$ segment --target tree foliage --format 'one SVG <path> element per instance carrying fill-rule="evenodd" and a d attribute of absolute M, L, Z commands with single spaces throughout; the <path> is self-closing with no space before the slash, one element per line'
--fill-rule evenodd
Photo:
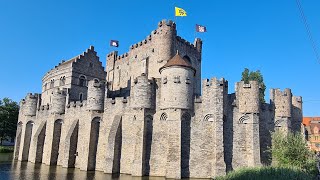
<path fill-rule="evenodd" d="M 284 134 L 284 133 L 280 131 L 277 131 L 272 134 L 272 149 L 271 147 L 273 162 L 276 165 L 290 167 L 294 167 L 299 168 L 303 170 L 312 174 L 314 174 L 317 172 L 316 165 L 316 160 L 315 156 L 307 147 L 307 145 L 301 134 L 298 133 L 296 134 L 289 132 L 288 134 Z"/>
<path fill-rule="evenodd" d="M 17 125 L 19 111 L 19 107 L 17 103 L 17 102 L 10 100 L 12 99 L 7 98 L 3 98 L 2 101 L 0 98 L 0 140 L 1 146 L 3 141 L 3 140 L 7 140 L 10 136 L 10 138 L 14 138 L 15 136 Z"/>
<path fill-rule="evenodd" d="M 259 98 L 261 102 L 265 102 L 265 99 L 264 99 L 266 87 L 264 83 L 263 76 L 260 71 L 260 70 L 255 71 L 251 71 L 247 68 L 246 67 L 242 73 L 242 76 L 241 81 L 244 81 L 247 85 L 249 82 L 250 81 L 256 81 L 258 82 L 260 87 L 260 91 Z"/>

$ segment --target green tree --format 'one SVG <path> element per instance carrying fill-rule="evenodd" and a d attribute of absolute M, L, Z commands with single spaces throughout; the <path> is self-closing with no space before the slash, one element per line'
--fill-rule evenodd
<path fill-rule="evenodd" d="M 314 153 L 313 153 L 309 150 L 305 141 L 300 133 L 296 133 L 296 134 L 290 132 L 286 134 L 280 131 L 275 131 L 277 132 L 272 133 L 272 145 L 271 149 L 273 161 L 273 164 L 279 166 L 292 167 L 301 169 L 311 174 L 315 174 L 317 173 L 316 164 L 316 159 Z"/>
<path fill-rule="evenodd" d="M 242 76 L 241 81 L 244 81 L 245 83 L 249 83 L 249 81 L 257 81 L 259 84 L 260 88 L 260 92 L 259 97 L 260 101 L 264 103 L 265 101 L 265 99 L 264 99 L 266 87 L 264 83 L 263 76 L 260 71 L 260 70 L 255 71 L 251 71 L 247 68 L 246 67 L 242 73 Z"/>
<path fill-rule="evenodd" d="M 2 145 L 3 141 L 8 139 L 9 137 L 14 138 L 15 136 L 17 125 L 19 111 L 19 107 L 17 103 L 17 102 L 10 100 L 12 99 L 7 98 L 3 98 L 2 101 L 0 98 L 0 145 Z"/>

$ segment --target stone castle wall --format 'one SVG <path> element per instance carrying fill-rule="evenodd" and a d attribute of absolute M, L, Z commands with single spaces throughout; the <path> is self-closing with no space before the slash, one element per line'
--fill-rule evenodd
<path fill-rule="evenodd" d="M 259 102 L 259 84 L 254 81 L 236 83 L 235 93 L 228 95 L 228 80 L 214 78 L 201 81 L 201 63 L 202 41 L 197 38 L 193 45 L 177 35 L 176 26 L 172 21 L 160 21 L 156 30 L 142 41 L 131 46 L 129 52 L 121 55 L 114 51 L 107 55 L 107 66 L 105 72 L 93 47 L 91 47 L 82 54 L 68 61 L 61 63 L 44 76 L 42 94 L 29 94 L 21 101 L 14 156 L 17 160 L 43 163 L 49 165 L 60 165 L 64 167 L 75 167 L 85 171 L 94 170 L 110 173 L 122 173 L 137 176 L 162 176 L 179 179 L 184 177 L 201 178 L 212 178 L 223 175 L 234 169 L 270 164 L 270 155 L 265 150 L 272 145 L 270 132 L 279 129 L 286 132 L 299 130 L 302 117 L 302 97 L 292 96 L 291 89 L 272 89 L 270 95 L 270 104 Z M 176 53 L 193 67 L 172 66 L 163 67 Z M 85 76 L 85 84 L 80 84 L 80 76 Z M 64 85 L 60 85 L 62 76 L 65 77 Z M 47 86 L 54 80 L 54 87 Z"/>

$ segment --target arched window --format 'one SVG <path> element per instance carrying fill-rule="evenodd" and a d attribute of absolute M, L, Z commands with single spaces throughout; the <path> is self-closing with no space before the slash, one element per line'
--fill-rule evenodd
<path fill-rule="evenodd" d="M 65 84 L 65 80 L 66 80 L 65 76 L 64 76 L 60 78 L 60 86 L 66 85 Z"/>
<path fill-rule="evenodd" d="M 94 82 L 97 83 L 99 83 L 99 79 L 95 78 L 94 77 Z"/>
<path fill-rule="evenodd" d="M 50 81 L 50 88 L 54 88 L 54 79 Z"/>
<path fill-rule="evenodd" d="M 86 86 L 86 77 L 82 75 L 79 77 L 79 86 Z"/>
<path fill-rule="evenodd" d="M 168 117 L 166 113 L 162 113 L 160 117 L 160 121 L 166 121 Z"/>

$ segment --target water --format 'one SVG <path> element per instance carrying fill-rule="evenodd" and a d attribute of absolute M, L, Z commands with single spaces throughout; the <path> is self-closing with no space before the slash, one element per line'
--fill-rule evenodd
<path fill-rule="evenodd" d="M 12 161 L 12 153 L 7 153 L 5 154 L 0 154 L 0 180 L 166 180 L 162 177 L 133 177 L 129 175 L 123 175 L 123 174 L 116 176 L 111 176 L 113 175 L 102 173 L 104 172 L 92 171 L 91 172 L 81 171 L 76 168 L 63 168 L 60 166 L 48 166 L 40 163 L 36 163 L 36 164 L 28 162 Z"/>

